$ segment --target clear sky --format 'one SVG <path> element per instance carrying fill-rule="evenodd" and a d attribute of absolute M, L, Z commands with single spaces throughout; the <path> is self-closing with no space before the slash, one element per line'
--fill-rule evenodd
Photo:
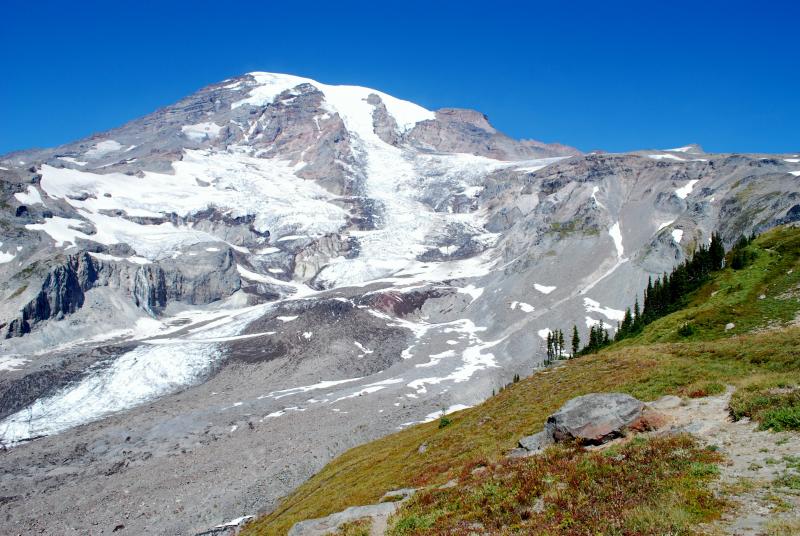
<path fill-rule="evenodd" d="M 512 136 L 562 142 L 586 150 L 626 151 L 641 148 L 665 148 L 695 142 L 712 151 L 800 152 L 800 1 L 787 1 L 550 1 L 544 2 L 401 0 L 386 2 L 202 0 L 179 2 L 69 0 L 63 2 L 3 0 L 0 16 L 0 153 L 35 146 L 52 146 L 111 128 L 172 102 L 209 83 L 254 70 L 300 74 L 328 83 L 345 83 L 372 87 L 433 109 L 448 106 L 475 108 L 487 114 L 496 127 Z"/>

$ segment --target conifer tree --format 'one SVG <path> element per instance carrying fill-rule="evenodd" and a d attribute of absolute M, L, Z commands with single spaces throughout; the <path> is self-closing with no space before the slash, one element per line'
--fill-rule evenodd
<path fill-rule="evenodd" d="M 572 357 L 575 357 L 578 353 L 580 346 L 580 339 L 578 331 L 576 325 L 573 325 L 572 339 L 571 343 L 572 351 Z"/>

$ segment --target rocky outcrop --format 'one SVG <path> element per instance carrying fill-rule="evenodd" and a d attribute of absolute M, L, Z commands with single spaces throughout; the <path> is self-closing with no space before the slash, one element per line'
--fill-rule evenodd
<path fill-rule="evenodd" d="M 8 323 L 4 335 L 6 339 L 28 334 L 36 324 L 49 319 L 61 319 L 76 312 L 84 305 L 86 293 L 93 288 L 107 286 L 118 288 L 131 297 L 135 305 L 154 315 L 159 314 L 172 300 L 196 305 L 210 303 L 227 297 L 241 287 L 241 280 L 237 271 L 233 252 L 227 248 L 221 251 L 194 253 L 195 259 L 192 263 L 178 262 L 174 259 L 143 265 L 127 262 L 123 257 L 116 261 L 101 260 L 85 252 L 67 257 L 64 262 L 51 268 L 43 278 L 38 294 L 21 308 L 19 315 Z"/>
<path fill-rule="evenodd" d="M 274 102 L 264 107 L 255 123 L 253 130 L 248 136 L 249 143 L 262 158 L 279 157 L 300 165 L 298 176 L 315 181 L 336 195 L 350 195 L 354 188 L 353 178 L 346 170 L 355 163 L 347 131 L 339 114 L 330 114 L 323 106 L 324 94 L 311 84 L 304 83 L 279 95 Z"/>
<path fill-rule="evenodd" d="M 160 313 L 169 302 L 176 301 L 196 305 L 210 303 L 227 297 L 241 287 L 241 280 L 237 271 L 233 252 L 229 249 L 217 252 L 206 252 L 202 255 L 196 255 L 192 262 L 178 262 L 172 259 L 158 263 L 143 265 L 135 273 L 132 295 L 136 305 L 154 314 Z"/>
<path fill-rule="evenodd" d="M 419 123 L 402 138 L 405 142 L 419 149 L 443 152 L 468 153 L 503 160 L 519 160 L 561 156 L 568 156 L 580 154 L 577 149 L 559 144 L 549 144 L 528 140 L 515 140 L 499 132 L 490 124 L 486 115 L 473 110 L 450 108 L 444 108 L 436 111 L 436 119 L 423 121 Z"/>
<path fill-rule="evenodd" d="M 370 520 L 372 524 L 371 534 L 383 534 L 388 518 L 397 511 L 404 502 L 414 494 L 416 490 L 411 488 L 386 492 L 383 500 L 387 501 L 371 505 L 350 507 L 345 510 L 325 517 L 298 522 L 288 531 L 287 536 L 320 536 L 333 534 L 344 524 L 360 520 Z"/>
<path fill-rule="evenodd" d="M 30 332 L 32 326 L 41 321 L 53 318 L 61 318 L 78 310 L 84 303 L 85 292 L 94 286 L 98 280 L 100 268 L 95 260 L 86 253 L 70 256 L 65 263 L 54 267 L 45 277 L 38 295 L 30 302 L 22 308 L 19 318 L 15 319 L 10 322 L 5 335 L 6 338 L 21 336 Z"/>
<path fill-rule="evenodd" d="M 343 255 L 347 255 L 351 250 L 354 244 L 349 240 L 344 240 L 338 235 L 326 235 L 315 241 L 298 252 L 294 258 L 294 270 L 293 274 L 295 279 L 305 282 L 313 280 L 323 267 L 327 265 L 331 259 Z"/>
<path fill-rule="evenodd" d="M 367 102 L 374 106 L 373 117 L 373 124 L 374 132 L 385 142 L 391 145 L 398 145 L 401 140 L 397 123 L 394 117 L 388 111 L 385 105 L 381 99 L 377 94 L 371 94 L 368 98 Z"/>

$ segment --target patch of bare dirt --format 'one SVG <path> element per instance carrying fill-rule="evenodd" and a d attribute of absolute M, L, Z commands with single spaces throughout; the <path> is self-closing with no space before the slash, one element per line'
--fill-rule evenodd
<path fill-rule="evenodd" d="M 721 467 L 718 492 L 733 503 L 733 507 L 720 521 L 701 528 L 711 534 L 783 536 L 800 533 L 800 489 L 792 489 L 791 481 L 800 482 L 800 434 L 792 432 L 777 433 L 758 430 L 757 424 L 746 420 L 732 422 L 727 408 L 734 389 L 729 387 L 723 395 L 686 400 L 677 405 L 674 397 L 665 398 L 661 408 L 657 402 L 653 405 L 672 420 L 671 430 L 681 430 L 691 433 L 707 445 L 719 448 L 729 461 Z"/>

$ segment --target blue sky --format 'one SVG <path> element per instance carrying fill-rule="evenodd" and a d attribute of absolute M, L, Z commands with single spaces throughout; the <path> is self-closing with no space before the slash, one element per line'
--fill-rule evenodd
<path fill-rule="evenodd" d="M 170 103 L 203 86 L 251 70 L 294 73 L 326 82 L 369 86 L 433 109 L 448 106 L 475 108 L 487 114 L 497 128 L 513 136 L 568 143 L 583 150 L 602 149 L 613 151 L 670 147 L 696 142 L 713 151 L 791 152 L 800 150 L 800 1 L 613 2 L 399 1 L 395 2 L 305 1 L 253 2 L 196 0 L 189 2 L 98 2 L 91 0 L 55 2 L 4 0 L 0 39 L 0 153 L 35 146 L 52 146 L 111 128 Z"/>

